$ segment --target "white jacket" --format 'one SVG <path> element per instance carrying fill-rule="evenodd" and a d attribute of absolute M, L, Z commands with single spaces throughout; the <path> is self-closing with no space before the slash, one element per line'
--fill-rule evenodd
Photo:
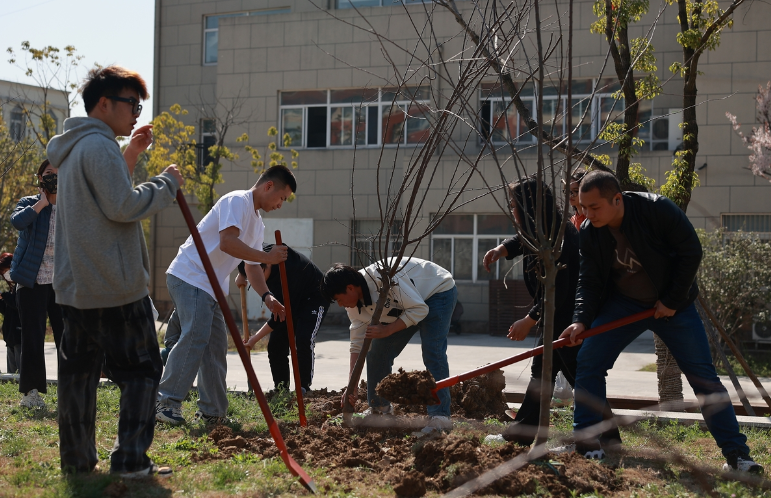
<path fill-rule="evenodd" d="M 429 309 L 425 301 L 435 294 L 447 291 L 454 287 L 455 283 L 450 272 L 432 262 L 412 257 L 394 276 L 394 284 L 390 289 L 380 320 L 380 324 L 388 324 L 400 319 L 409 327 L 417 324 L 427 316 Z M 350 322 L 350 353 L 360 353 L 367 329 L 375 309 L 379 291 L 382 286 L 376 263 L 359 271 L 367 283 L 368 289 L 362 289 L 364 298 L 363 307 L 346 308 Z"/>

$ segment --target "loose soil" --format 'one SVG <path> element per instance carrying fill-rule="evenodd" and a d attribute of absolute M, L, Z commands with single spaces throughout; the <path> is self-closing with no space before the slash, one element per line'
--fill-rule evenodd
<path fill-rule="evenodd" d="M 455 415 L 456 427 L 452 432 L 423 435 L 399 428 L 364 429 L 343 427 L 339 417 L 341 392 L 322 390 L 308 393 L 306 400 L 308 426 L 304 428 L 295 423 L 282 423 L 281 428 L 288 451 L 297 462 L 306 468 L 323 467 L 334 481 L 345 486 L 357 483 L 373 490 L 390 484 L 396 496 L 422 496 L 428 493 L 445 493 L 528 450 L 513 443 L 484 444 L 480 442 L 489 431 L 482 421 Z M 597 492 L 604 496 L 627 495 L 629 490 L 660 479 L 653 470 L 627 469 L 619 474 L 614 468 L 574 455 L 548 455 L 553 459 L 550 466 L 543 462 L 529 464 L 518 471 L 505 476 L 477 493 L 510 496 L 547 492 L 556 497 L 567 497 L 582 493 Z M 193 461 L 230 458 L 238 453 L 247 452 L 263 458 L 279 457 L 279 451 L 268 433 L 235 432 L 228 426 L 216 426 L 208 436 L 220 451 L 214 453 L 206 452 L 194 456 Z M 463 399 L 486 393 L 493 385 L 501 386 L 501 378 L 493 375 L 485 381 L 455 390 L 464 396 L 458 404 L 463 405 Z M 419 416 L 412 412 L 404 412 L 403 406 L 396 406 L 399 418 Z M 476 404 L 470 412 L 477 413 L 486 412 Z M 358 401 L 357 410 L 367 404 Z M 492 397 L 490 402 L 496 403 L 498 398 Z M 322 494 L 330 489 L 321 489 Z"/>
<path fill-rule="evenodd" d="M 400 367 L 398 372 L 390 374 L 381 381 L 375 389 L 378 395 L 394 403 L 400 404 L 413 405 L 423 404 L 428 405 L 437 404 L 437 400 L 433 397 L 431 391 L 436 388 L 436 383 L 430 372 L 426 371 L 414 371 L 406 372 Z"/>
<path fill-rule="evenodd" d="M 494 418 L 505 420 L 504 413 L 507 407 L 503 393 L 505 386 L 505 378 L 502 370 L 496 370 L 450 387 L 453 414 L 475 419 Z M 397 373 L 393 373 L 384 378 L 376 388 L 377 393 L 384 398 L 401 405 L 402 410 L 409 413 L 426 413 L 425 406 L 437 403 L 431 392 L 437 385 L 429 371 L 414 371 L 406 372 L 400 368 Z"/>

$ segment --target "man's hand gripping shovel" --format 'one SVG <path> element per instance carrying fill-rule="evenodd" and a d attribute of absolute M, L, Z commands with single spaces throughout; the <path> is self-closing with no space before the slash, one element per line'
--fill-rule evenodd
<path fill-rule="evenodd" d="M 543 354 L 543 345 L 519 354 L 459 375 L 438 381 L 436 387 L 430 391 L 436 405 L 440 402 L 437 394 L 440 389 L 449 387 L 470 379 L 499 369 L 512 364 L 538 355 Z M 618 320 L 613 321 L 591 329 L 586 330 L 577 336 L 577 339 L 585 339 L 634 322 L 653 316 L 655 312 L 655 308 L 643 311 Z M 570 339 L 566 337 L 553 342 L 553 350 L 570 345 Z"/>
<path fill-rule="evenodd" d="M 248 354 L 239 334 L 232 314 L 228 312 L 229 308 L 224 293 L 220 287 L 191 213 L 182 192 L 178 189 L 176 198 L 189 229 L 207 275 L 223 313 L 225 320 L 246 371 L 248 380 L 251 385 L 271 434 L 276 445 L 280 452 L 280 456 L 291 473 L 299 478 L 304 487 L 314 494 L 318 491 L 315 483 L 300 466 L 289 454 L 277 423 L 271 412 L 266 398 L 261 389 Z"/>

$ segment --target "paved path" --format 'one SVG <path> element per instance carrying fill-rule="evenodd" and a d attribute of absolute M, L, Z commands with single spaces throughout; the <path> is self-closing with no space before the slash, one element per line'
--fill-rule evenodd
<path fill-rule="evenodd" d="M 655 358 L 652 333 L 648 332 L 641 336 L 623 352 L 608 376 L 608 396 L 658 397 L 656 372 L 642 372 L 638 370 L 644 366 L 655 362 Z M 484 335 L 450 335 L 448 353 L 451 375 L 456 375 L 495 361 L 520 353 L 534 346 L 534 338 L 529 338 L 521 343 L 512 342 L 504 337 L 495 337 Z M 348 329 L 340 326 L 323 326 L 317 338 L 315 374 L 313 387 L 339 390 L 347 384 L 349 357 Z M 509 366 L 504 369 L 508 391 L 524 392 L 530 376 L 530 360 Z M 401 367 L 407 370 L 423 369 L 419 340 L 416 335 L 397 359 L 394 368 Z M 227 385 L 236 390 L 247 390 L 246 374 L 237 353 L 229 353 L 228 358 Z M 272 389 L 272 381 L 266 352 L 251 354 L 252 363 L 263 390 Z M 54 343 L 46 343 L 47 378 L 56 379 L 56 360 Z M 748 378 L 740 377 L 742 386 L 754 404 L 763 405 L 762 399 Z M 735 402 L 739 400 L 728 377 L 722 376 L 722 380 Z M 5 371 L 5 345 L 0 341 L 0 370 Z M 761 378 L 761 382 L 771 392 L 771 378 Z M 696 399 L 686 383 L 685 399 Z"/>

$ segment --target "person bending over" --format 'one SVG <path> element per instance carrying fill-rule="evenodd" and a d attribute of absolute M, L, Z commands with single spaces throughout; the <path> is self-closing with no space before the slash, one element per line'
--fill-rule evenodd
<path fill-rule="evenodd" d="M 392 407 L 389 401 L 377 395 L 376 386 L 391 372 L 395 360 L 415 333 L 419 331 L 424 364 L 437 381 L 449 377 L 449 368 L 446 351 L 451 318 L 457 298 L 457 288 L 450 272 L 432 262 L 414 258 L 405 259 L 393 279 L 379 324 L 370 325 L 382 283 L 376 263 L 358 271 L 339 262 L 325 272 L 320 292 L 346 309 L 350 322 L 350 373 L 358 358 L 365 338 L 373 339 L 367 357 L 367 393 L 370 413 L 392 413 Z M 424 431 L 451 429 L 449 388 L 438 390 L 440 404 L 427 406 L 430 421 Z M 343 394 L 355 400 L 356 392 Z M 396 264 L 392 258 L 388 264 Z"/>
<path fill-rule="evenodd" d="M 303 392 L 309 391 L 313 380 L 315 361 L 315 340 L 320 327 L 330 305 L 330 301 L 321 294 L 320 284 L 323 279 L 323 273 L 309 258 L 287 246 L 286 268 L 301 383 Z M 288 389 L 290 384 L 290 364 L 289 359 L 290 347 L 286 321 L 273 316 L 244 344 L 250 349 L 262 338 L 270 334 L 268 345 L 268 357 L 275 388 Z M 271 295 L 284 305 L 283 292 L 278 265 L 261 264 L 267 286 Z M 236 278 L 236 284 L 240 286 L 247 283 L 244 262 L 239 267 L 239 274 Z M 269 245 L 264 248 L 269 252 L 273 246 Z"/>
<path fill-rule="evenodd" d="M 683 211 L 667 198 L 650 193 L 622 192 L 615 176 L 607 172 L 593 171 L 584 176 L 580 186 L 579 202 L 587 218 L 580 233 L 580 268 L 573 323 L 560 334 L 578 345 L 577 335 L 587 329 L 649 309 L 655 308 L 654 316 L 587 339 L 579 352 L 575 394 L 574 429 L 579 432 L 602 421 L 602 412 L 596 408 L 606 403 L 606 377 L 622 350 L 644 331 L 651 330 L 658 335 L 670 350 L 698 398 L 706 424 L 726 459 L 724 468 L 758 473 L 764 470 L 751 459 L 745 436 L 740 431 L 730 398 L 715 371 L 704 327 L 694 305 L 699 290 L 695 279 L 702 255 L 701 245 L 693 227 Z M 603 458 L 604 452 L 600 441 L 593 438 L 575 443 L 575 450 L 589 458 Z"/>
<path fill-rule="evenodd" d="M 485 254 L 482 265 L 490 272 L 490 266 L 502 257 L 509 259 L 524 255 L 523 263 L 525 284 L 535 303 L 527 315 L 514 323 L 509 329 L 508 338 L 517 341 L 524 340 L 533 326 L 539 325 L 538 346 L 543 344 L 542 331 L 543 291 L 541 280 L 543 273 L 538 256 L 523 243 L 519 235 L 515 235 Z M 558 264 L 566 266 L 557 272 L 553 336 L 555 340 L 567 326 L 571 324 L 574 310 L 574 300 L 578 278 L 579 266 L 578 232 L 571 223 L 567 223 Z M 539 423 L 542 369 L 542 355 L 534 356 L 531 368 L 531 379 L 526 390 L 525 397 L 513 423 L 506 427 L 502 434 L 505 439 L 527 447 L 533 443 Z M 537 183 L 535 178 L 528 178 L 510 185 L 511 210 L 515 221 L 529 233 L 535 234 Z M 554 351 L 551 375 L 552 390 L 557 374 L 561 371 L 571 386 L 575 386 L 576 360 L 580 346 L 559 348 Z M 558 209 L 555 216 L 553 207 L 555 199 L 547 185 L 543 197 L 547 230 L 554 226 L 558 228 L 562 222 L 562 212 Z M 605 440 L 620 444 L 620 434 L 616 427 L 602 435 Z M 605 411 L 606 419 L 613 416 L 608 406 Z"/>

